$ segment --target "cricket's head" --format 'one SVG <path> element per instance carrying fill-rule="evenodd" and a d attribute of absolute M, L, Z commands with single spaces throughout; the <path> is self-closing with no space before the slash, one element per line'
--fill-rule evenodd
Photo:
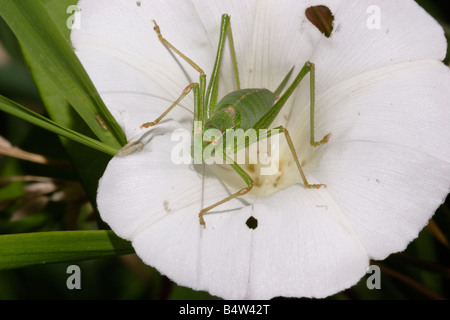
<path fill-rule="evenodd" d="M 206 120 L 204 129 L 205 131 L 212 130 L 219 130 L 223 134 L 226 130 L 235 128 L 237 125 L 236 119 L 237 114 L 234 109 L 230 111 L 231 108 L 225 108 L 214 113 L 210 118 Z"/>

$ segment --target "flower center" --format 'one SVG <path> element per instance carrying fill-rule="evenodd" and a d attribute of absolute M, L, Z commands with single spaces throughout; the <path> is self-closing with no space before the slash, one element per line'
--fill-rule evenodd
<path fill-rule="evenodd" d="M 239 151 L 236 155 L 235 159 L 245 159 L 244 163 L 237 162 L 254 181 L 254 185 L 252 189 L 248 194 L 249 197 L 258 198 L 268 197 L 295 184 L 303 184 L 293 153 L 286 142 L 285 136 L 281 133 L 280 134 L 254 144 L 248 148 Z M 321 148 L 314 148 L 309 143 L 309 132 L 299 135 L 297 140 L 301 143 L 296 143 L 294 151 L 298 159 L 307 178 L 317 164 L 321 154 Z M 218 177 L 234 188 L 239 189 L 245 186 L 244 180 L 237 174 L 231 174 L 232 170 L 230 166 L 224 165 L 216 165 L 213 170 Z"/>

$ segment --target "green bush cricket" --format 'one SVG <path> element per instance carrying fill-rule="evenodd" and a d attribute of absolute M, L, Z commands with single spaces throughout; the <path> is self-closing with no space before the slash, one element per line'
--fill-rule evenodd
<path fill-rule="evenodd" d="M 157 22 L 153 21 L 155 25 L 154 29 L 160 41 L 184 60 L 200 74 L 198 83 L 192 83 L 187 86 L 177 100 L 153 122 L 144 123 L 141 127 L 146 128 L 157 125 L 186 95 L 193 91 L 194 97 L 194 121 L 193 134 L 202 137 L 206 130 L 211 128 L 218 129 L 222 134 L 223 142 L 228 129 L 253 129 L 257 132 L 261 129 L 268 129 L 284 105 L 306 74 L 310 73 L 310 142 L 311 146 L 317 146 L 328 141 L 330 134 L 326 135 L 322 140 L 316 141 L 314 137 L 314 109 L 315 95 L 314 91 L 315 73 L 315 65 L 307 61 L 296 77 L 283 94 L 280 96 L 290 77 L 294 68 L 290 70 L 277 89 L 273 92 L 267 89 L 241 89 L 236 56 L 229 15 L 225 14 L 222 16 L 218 48 L 212 73 L 208 86 L 206 88 L 206 74 L 198 65 L 182 53 L 163 37 Z M 223 52 L 226 36 L 228 38 L 237 90 L 227 94 L 217 103 L 219 76 Z M 243 179 L 247 186 L 220 201 L 202 209 L 199 213 L 199 221 L 202 226 L 206 226 L 203 216 L 208 211 L 234 198 L 244 195 L 250 191 L 254 185 L 254 181 L 246 171 L 223 151 L 221 155 L 236 173 Z M 304 185 L 308 188 L 316 188 L 325 187 L 325 184 L 310 184 L 307 180 L 295 150 L 288 130 L 283 125 L 269 130 L 266 136 L 257 136 L 257 141 L 282 132 L 284 135 L 297 167 Z M 202 150 L 209 144 L 219 142 L 206 139 L 201 145 Z M 247 142 L 235 150 L 248 146 Z"/>

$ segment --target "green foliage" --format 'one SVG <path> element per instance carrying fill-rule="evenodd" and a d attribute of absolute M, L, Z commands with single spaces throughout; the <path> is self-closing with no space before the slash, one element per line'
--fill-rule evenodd
<path fill-rule="evenodd" d="M 4 0 L 0 9 L 0 15 L 18 38 L 24 52 L 35 69 L 43 75 L 43 79 L 47 78 L 58 91 L 75 109 L 99 139 L 105 143 L 117 148 L 126 143 L 123 132 L 102 101 L 98 93 L 74 52 L 68 40 L 55 23 L 48 12 L 40 1 L 13 0 Z M 106 130 L 95 120 L 98 115 L 102 117 L 110 129 Z"/>
<path fill-rule="evenodd" d="M 0 270 L 16 268 L 40 264 L 68 262 L 98 258 L 108 256 L 134 253 L 130 243 L 118 237 L 111 231 L 102 231 L 58 231 L 18 234 L 0 235 Z"/>

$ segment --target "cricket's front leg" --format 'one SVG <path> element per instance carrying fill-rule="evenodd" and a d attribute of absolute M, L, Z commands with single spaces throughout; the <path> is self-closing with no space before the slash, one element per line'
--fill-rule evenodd
<path fill-rule="evenodd" d="M 141 128 L 146 128 L 154 126 L 158 124 L 177 104 L 194 88 L 194 95 L 198 87 L 198 83 L 191 83 L 185 88 L 179 98 L 160 116 L 154 121 L 145 123 L 141 125 Z M 139 151 L 143 149 L 144 143 L 139 139 L 136 141 L 130 141 L 118 151 L 117 156 L 124 156 L 132 154 Z"/>
<path fill-rule="evenodd" d="M 204 214 L 214 208 L 230 200 L 239 196 L 242 196 L 246 194 L 253 188 L 254 182 L 244 169 L 235 162 L 224 153 L 224 160 L 226 160 L 226 163 L 230 163 L 230 165 L 241 177 L 246 183 L 247 187 L 243 188 L 237 192 L 214 204 L 207 207 L 203 209 L 199 212 L 199 221 L 203 228 L 206 228 L 206 224 L 203 217 Z"/>
<path fill-rule="evenodd" d="M 184 89 L 182 93 L 176 101 L 154 121 L 145 123 L 141 125 L 141 128 L 146 128 L 157 125 L 175 106 L 179 104 L 179 103 L 193 88 L 198 87 L 198 83 L 191 83 Z"/>

